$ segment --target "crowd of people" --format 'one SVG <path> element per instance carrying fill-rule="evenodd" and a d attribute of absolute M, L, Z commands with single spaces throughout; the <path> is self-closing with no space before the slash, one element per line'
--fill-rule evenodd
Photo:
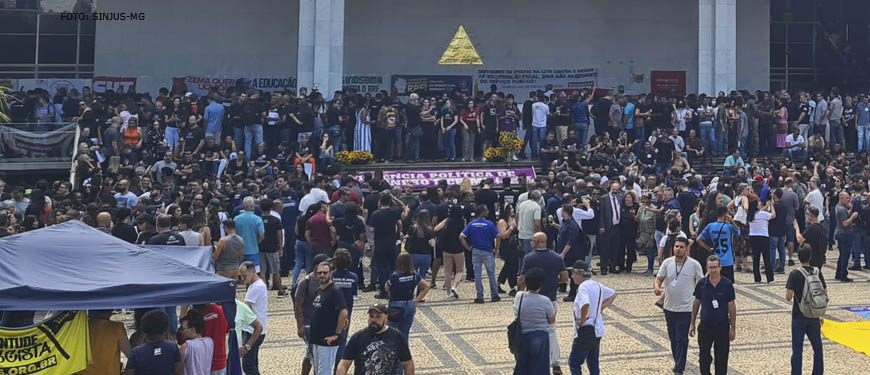
<path fill-rule="evenodd" d="M 807 93 L 720 93 L 717 97 L 580 92 L 569 95 L 546 88 L 532 93 L 522 104 L 492 88 L 490 94 L 411 95 L 407 104 L 383 92 L 370 97 L 352 92 L 338 92 L 327 102 L 319 92 L 267 93 L 246 90 L 212 91 L 208 96 L 126 93 L 68 92 L 51 100 L 33 91 L 13 103 L 13 115 L 44 123 L 67 117 L 81 126 L 81 143 L 70 181 L 39 180 L 30 185 L 0 183 L 0 237 L 78 219 L 133 244 L 212 246 L 216 273 L 243 281 L 248 290 L 236 313 L 245 374 L 258 375 L 258 350 L 267 337 L 268 293 L 293 299 L 298 336 L 308 344 L 302 368 L 319 374 L 344 373 L 353 365 L 357 374 L 414 373 L 408 339 L 418 305 L 439 288 L 447 299 L 485 303 L 484 270 L 491 303 L 506 295 L 514 298 L 514 311 L 522 326 L 522 344 L 516 348 L 517 374 L 561 374 L 565 364 L 577 375 L 583 362 L 597 374 L 600 340 L 604 335 L 603 311 L 615 301 L 615 291 L 593 280 L 593 276 L 642 272 L 649 277 L 665 315 L 677 375 L 685 371 L 688 336 L 698 334 L 701 372 L 709 374 L 714 346 L 717 374 L 727 368 L 728 343 L 736 337 L 735 273 L 752 273 L 755 282 L 771 282 L 797 263 L 788 276 L 787 297 L 794 300 L 792 373 L 800 373 L 803 336 L 807 334 L 815 350 L 814 374 L 822 371 L 818 310 L 816 294 L 803 293 L 824 284 L 820 269 L 836 243 L 836 281 L 850 282 L 849 272 L 870 269 L 870 161 L 866 137 L 870 113 L 867 95 L 841 99 L 836 90 L 810 98 Z M 499 132 L 525 130 L 525 146 L 540 163 L 540 175 L 452 184 L 443 179 L 434 186 L 391 186 L 379 171 L 361 178 L 341 173 L 330 160 L 338 150 L 371 151 L 377 160 L 478 159 L 485 148 L 497 146 Z M 184 308 L 179 328 L 177 307 L 136 312 L 136 326 L 146 347 L 130 345 L 127 373 L 150 373 L 155 365 L 195 374 L 220 374 L 228 354 L 222 343 L 228 328 L 215 325 L 217 305 Z M 554 322 L 561 292 L 574 309 L 575 338 L 566 364 L 560 354 Z M 368 329 L 351 334 L 348 322 L 359 294 L 372 292 L 385 302 L 368 307 Z M 459 284 L 474 280 L 475 296 L 460 296 Z M 720 174 L 711 157 L 728 154 Z M 154 361 L 151 346 L 173 354 Z M 455 145 L 457 127 L 462 146 Z"/>

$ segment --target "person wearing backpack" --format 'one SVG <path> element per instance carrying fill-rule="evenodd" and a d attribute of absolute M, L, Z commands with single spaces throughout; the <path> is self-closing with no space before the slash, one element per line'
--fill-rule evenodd
<path fill-rule="evenodd" d="M 514 300 L 514 312 L 515 318 L 521 332 L 521 340 L 508 343 L 515 355 L 516 363 L 513 374 L 520 375 L 527 375 L 548 374 L 550 366 L 549 326 L 555 323 L 556 311 L 549 298 L 540 293 L 546 277 L 543 270 L 537 266 L 528 270 L 524 275 L 526 290 L 517 293 Z"/>
<path fill-rule="evenodd" d="M 818 268 L 810 266 L 809 262 L 812 256 L 812 248 L 808 243 L 804 243 L 798 250 L 798 258 L 802 266 L 790 272 L 786 286 L 786 301 L 793 301 L 792 316 L 792 342 L 791 375 L 802 375 L 802 360 L 804 336 L 808 337 L 813 349 L 813 375 L 820 375 L 824 373 L 823 352 L 821 337 L 821 322 L 820 318 L 825 312 L 827 305 L 828 299 L 825 281 Z"/>

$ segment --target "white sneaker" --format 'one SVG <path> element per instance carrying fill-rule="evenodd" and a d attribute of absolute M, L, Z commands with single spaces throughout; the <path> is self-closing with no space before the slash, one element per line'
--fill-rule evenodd
<path fill-rule="evenodd" d="M 353 295 L 352 297 L 354 301 L 356 301 L 360 299 L 361 297 L 358 295 Z"/>
<path fill-rule="evenodd" d="M 481 160 L 482 161 L 484 162 L 488 160 L 487 159 L 486 157 L 482 157 Z"/>
<path fill-rule="evenodd" d="M 459 299 L 459 297 L 457 289 L 455 287 L 450 289 L 450 293 L 452 294 L 455 299 Z"/>
<path fill-rule="evenodd" d="M 513 155 L 512 158 L 513 161 L 519 161 L 519 158 L 515 155 Z"/>

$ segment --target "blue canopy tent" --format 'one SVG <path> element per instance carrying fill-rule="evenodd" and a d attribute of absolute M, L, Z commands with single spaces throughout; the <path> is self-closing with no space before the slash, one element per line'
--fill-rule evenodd
<path fill-rule="evenodd" d="M 0 239 L 0 311 L 91 310 L 125 308 L 142 308 L 217 303 L 222 305 L 231 328 L 234 324 L 236 282 L 189 264 L 190 253 L 180 251 L 169 256 L 123 241 L 78 221 L 70 221 L 56 225 Z"/>
<path fill-rule="evenodd" d="M 197 267 L 210 273 L 214 273 L 214 266 L 211 259 L 212 252 L 210 246 L 181 246 L 159 245 L 141 245 L 142 247 L 160 254 L 180 261 L 189 265 Z"/>

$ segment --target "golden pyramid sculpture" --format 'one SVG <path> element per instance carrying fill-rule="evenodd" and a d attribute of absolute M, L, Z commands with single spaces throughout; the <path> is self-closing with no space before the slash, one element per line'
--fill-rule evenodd
<path fill-rule="evenodd" d="M 483 62 L 462 25 L 460 25 L 456 33 L 439 60 L 439 65 L 483 65 Z"/>

